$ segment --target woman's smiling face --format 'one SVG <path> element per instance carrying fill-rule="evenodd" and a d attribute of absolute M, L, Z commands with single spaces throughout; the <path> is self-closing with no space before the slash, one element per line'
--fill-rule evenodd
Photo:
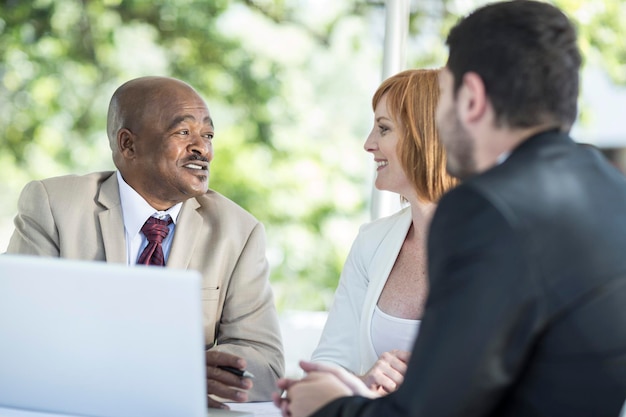
<path fill-rule="evenodd" d="M 400 139 L 403 134 L 402 127 L 389 112 L 387 106 L 387 96 L 385 93 L 381 98 L 377 104 L 374 113 L 374 125 L 364 145 L 364 149 L 372 154 L 377 165 L 377 174 L 375 182 L 376 189 L 394 192 L 406 196 L 414 193 L 413 187 L 406 175 L 398 154 L 399 144 Z"/>

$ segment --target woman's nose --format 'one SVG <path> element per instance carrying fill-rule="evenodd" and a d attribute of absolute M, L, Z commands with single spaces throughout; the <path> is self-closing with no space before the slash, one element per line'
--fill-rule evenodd
<path fill-rule="evenodd" d="M 374 137 L 374 131 L 371 131 L 366 140 L 363 146 L 365 151 L 370 152 L 372 152 L 376 150 L 377 146 L 376 141 Z"/>

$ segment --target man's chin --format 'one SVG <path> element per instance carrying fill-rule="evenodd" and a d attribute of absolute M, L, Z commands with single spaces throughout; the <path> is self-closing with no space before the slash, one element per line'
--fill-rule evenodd
<path fill-rule="evenodd" d="M 193 175 L 193 176 L 188 183 L 189 192 L 195 196 L 204 194 L 207 192 L 209 183 L 209 177 L 208 172 L 206 173 Z"/>
<path fill-rule="evenodd" d="M 208 190 L 208 183 L 205 183 L 203 186 L 199 187 L 195 187 L 192 189 L 191 196 L 196 197 L 206 194 Z"/>
<path fill-rule="evenodd" d="M 458 179 L 462 179 L 460 175 L 461 175 L 460 170 L 459 170 L 457 165 L 452 163 L 448 160 L 446 166 L 446 170 L 449 175 L 453 177 Z"/>
<path fill-rule="evenodd" d="M 462 181 L 476 174 L 474 170 L 468 169 L 465 167 L 459 165 L 448 163 L 446 166 L 446 170 L 449 175 L 453 177 Z"/>
<path fill-rule="evenodd" d="M 186 199 L 197 197 L 204 195 L 208 190 L 208 182 L 197 182 L 195 183 L 188 183 L 184 186 L 179 188 L 179 191 L 184 197 Z"/>

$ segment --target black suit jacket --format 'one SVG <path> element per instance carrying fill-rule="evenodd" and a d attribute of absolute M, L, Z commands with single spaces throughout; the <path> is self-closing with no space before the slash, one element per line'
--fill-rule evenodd
<path fill-rule="evenodd" d="M 317 412 L 314 416 L 409 416 L 422 417 L 455 416 L 541 417 L 550 416 L 581 417 L 617 417 L 626 397 L 626 179 L 593 148 L 576 144 L 565 134 L 546 132 L 532 137 L 520 145 L 504 163 L 466 181 L 443 197 L 431 224 L 428 247 L 430 292 L 420 331 L 404 382 L 397 392 L 377 400 L 350 397 L 336 400 Z"/>

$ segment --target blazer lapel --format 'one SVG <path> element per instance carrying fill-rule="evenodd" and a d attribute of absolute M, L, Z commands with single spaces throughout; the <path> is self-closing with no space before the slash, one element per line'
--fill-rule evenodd
<path fill-rule="evenodd" d="M 202 216 L 196 210 L 201 206 L 195 198 L 191 198 L 183 203 L 176 225 L 174 237 L 167 262 L 167 267 L 185 269 L 189 266 L 197 238 L 204 223 Z"/>
<path fill-rule="evenodd" d="M 372 286 L 371 295 L 376 303 L 383 289 L 389 275 L 397 259 L 409 229 L 412 223 L 411 208 L 407 208 L 401 213 L 399 218 L 394 223 L 379 244 L 379 248 L 376 253 L 376 259 L 380 259 L 380 262 L 372 262 L 371 267 L 370 276 L 375 277 L 384 277 L 384 279 L 377 279 L 375 283 L 370 282 L 370 286 Z"/>
<path fill-rule="evenodd" d="M 105 258 L 107 262 L 120 263 L 127 263 L 126 252 L 125 231 L 122 212 L 116 173 L 114 172 L 110 177 L 103 182 L 100 191 L 98 198 L 98 202 L 107 208 L 98 214 L 100 225 L 100 231 L 103 241 L 105 252 Z"/>

